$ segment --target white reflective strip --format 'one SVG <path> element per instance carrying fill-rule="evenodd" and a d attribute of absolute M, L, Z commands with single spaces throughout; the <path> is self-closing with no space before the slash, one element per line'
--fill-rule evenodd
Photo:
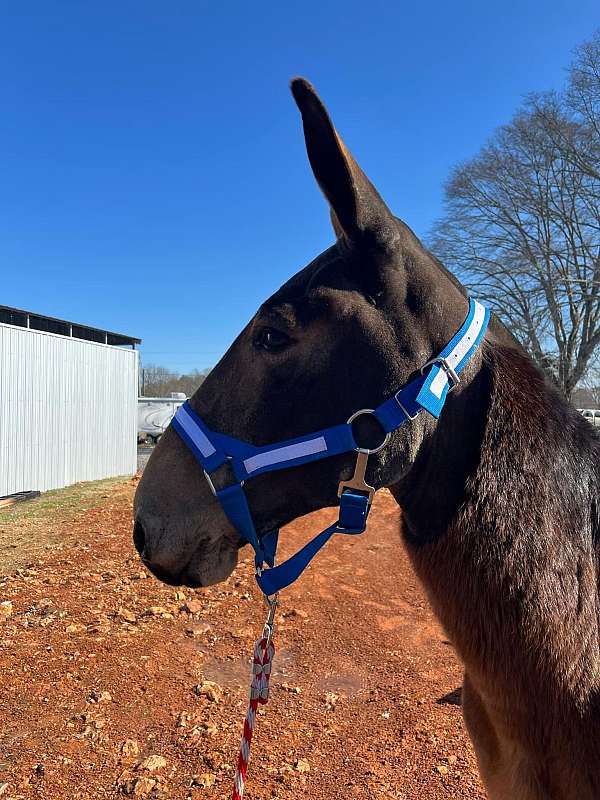
<path fill-rule="evenodd" d="M 429 388 L 430 392 L 436 396 L 436 397 L 441 398 L 443 391 L 445 387 L 448 382 L 448 378 L 445 372 L 442 368 L 438 366 L 437 369 L 439 370 L 437 374 L 433 380 Z"/>
<path fill-rule="evenodd" d="M 327 450 L 327 446 L 325 438 L 321 436 L 315 439 L 289 445 L 261 453 L 244 460 L 244 466 L 248 474 L 260 468 L 274 464 L 290 461 L 295 459 Z"/>
<path fill-rule="evenodd" d="M 474 301 L 475 306 L 475 310 L 473 318 L 467 330 L 446 359 L 450 366 L 455 369 L 473 345 L 479 334 L 485 318 L 485 307 L 481 305 L 478 301 Z M 441 398 L 444 389 L 448 382 L 448 378 L 442 367 L 438 367 L 438 372 L 431 384 L 430 390 L 436 397 Z"/>
<path fill-rule="evenodd" d="M 201 452 L 202 456 L 206 458 L 216 452 L 215 448 L 187 411 L 184 406 L 181 406 L 176 413 L 176 419 L 190 438 Z"/>

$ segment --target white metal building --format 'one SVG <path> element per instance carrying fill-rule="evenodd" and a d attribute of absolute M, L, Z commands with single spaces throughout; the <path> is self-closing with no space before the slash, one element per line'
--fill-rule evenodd
<path fill-rule="evenodd" d="M 0 496 L 28 490 L 48 490 L 80 482 L 135 473 L 137 464 L 137 423 L 138 353 L 135 346 L 140 340 L 65 321 L 0 306 Z"/>

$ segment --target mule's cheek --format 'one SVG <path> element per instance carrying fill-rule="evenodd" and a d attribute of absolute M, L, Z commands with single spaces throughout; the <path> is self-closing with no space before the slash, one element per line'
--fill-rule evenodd
<path fill-rule="evenodd" d="M 389 486 L 396 483 L 406 477 L 417 460 L 420 450 L 425 440 L 435 430 L 435 421 L 426 414 L 421 414 L 411 425 L 401 428 L 395 435 L 390 446 L 384 453 L 382 460 L 383 485 Z"/>

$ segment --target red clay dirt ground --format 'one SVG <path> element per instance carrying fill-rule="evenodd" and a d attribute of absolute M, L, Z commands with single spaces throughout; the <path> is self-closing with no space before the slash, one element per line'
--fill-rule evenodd
<path fill-rule="evenodd" d="M 176 592 L 146 574 L 131 545 L 131 502 L 136 481 L 109 483 L 85 503 L 60 504 L 55 513 L 18 512 L 0 518 L 0 534 L 19 533 L 10 545 L 0 536 L 0 563 L 13 571 L 0 578 L 0 793 L 2 800 L 141 797 L 173 799 L 229 798 L 246 705 L 251 647 L 262 627 L 264 613 L 247 551 L 227 583 L 205 590 Z M 366 535 L 335 538 L 297 584 L 282 595 L 270 702 L 258 716 L 247 785 L 247 798 L 374 798 L 381 799 L 484 798 L 456 699 L 442 700 L 461 685 L 461 670 L 450 644 L 434 619 L 401 545 L 399 511 L 388 492 L 379 492 Z M 297 521 L 283 532 L 283 550 L 289 552 L 333 519 L 332 509 Z M 4 557 L 39 539 L 51 541 L 20 568 Z"/>

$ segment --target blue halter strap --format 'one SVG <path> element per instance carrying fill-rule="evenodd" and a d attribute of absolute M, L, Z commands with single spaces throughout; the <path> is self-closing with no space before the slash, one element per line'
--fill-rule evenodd
<path fill-rule="evenodd" d="M 202 467 L 210 488 L 219 501 L 225 514 L 240 536 L 251 544 L 255 552 L 258 585 L 268 598 L 296 580 L 316 554 L 335 533 L 354 535 L 364 532 L 375 489 L 365 482 L 365 471 L 369 455 L 379 451 L 387 444 L 390 434 L 424 410 L 438 418 L 448 394 L 460 381 L 460 374 L 478 346 L 488 326 L 490 312 L 476 300 L 470 299 L 467 318 L 459 330 L 438 356 L 422 366 L 420 375 L 374 409 L 360 409 L 347 422 L 293 439 L 259 447 L 211 430 L 186 402 L 178 410 L 170 424 L 189 448 Z M 295 554 L 280 565 L 274 566 L 279 530 L 258 537 L 243 487 L 246 480 L 264 473 L 293 467 L 355 450 L 358 455 L 353 479 L 339 483 L 339 520 L 319 534 Z M 354 440 L 352 422 L 361 414 L 372 414 L 382 426 L 385 437 L 379 447 L 371 450 L 359 447 Z M 231 469 L 236 480 L 224 488 L 216 489 L 210 475 L 227 463 Z"/>

